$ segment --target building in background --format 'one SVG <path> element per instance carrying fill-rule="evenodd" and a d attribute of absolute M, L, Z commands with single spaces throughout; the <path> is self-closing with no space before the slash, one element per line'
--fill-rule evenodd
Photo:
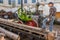
<path fill-rule="evenodd" d="M 12 7 L 12 5 L 16 7 L 20 6 L 21 4 L 21 0 L 0 0 L 0 6 L 8 7 Z M 23 0 L 24 7 L 25 5 L 29 6 L 32 5 L 36 5 L 37 1 L 40 3 L 41 2 L 45 2 L 46 4 L 52 1 L 52 2 L 57 3 L 59 3 L 60 1 L 60 0 Z"/>

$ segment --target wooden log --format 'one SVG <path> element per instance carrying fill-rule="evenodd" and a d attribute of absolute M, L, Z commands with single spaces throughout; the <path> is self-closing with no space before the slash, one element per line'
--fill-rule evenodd
<path fill-rule="evenodd" d="M 1 37 L 0 40 L 5 40 L 5 38 L 3 37 Z"/>
<path fill-rule="evenodd" d="M 19 37 L 20 39 L 19 35 L 17 35 L 4 29 L 0 27 L 0 32 L 4 33 L 6 36 L 14 40 L 18 40 Z"/>
<path fill-rule="evenodd" d="M 0 33 L 0 40 L 5 40 L 4 36 L 6 36 L 2 33 Z"/>
<path fill-rule="evenodd" d="M 54 33 L 50 32 L 52 33 L 48 33 L 48 35 L 47 40 L 54 40 L 55 38 Z"/>

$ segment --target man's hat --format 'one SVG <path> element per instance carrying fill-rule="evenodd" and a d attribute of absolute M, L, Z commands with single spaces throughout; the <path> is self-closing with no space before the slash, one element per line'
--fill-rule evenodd
<path fill-rule="evenodd" d="M 55 4 L 53 2 L 49 2 L 48 4 Z"/>
<path fill-rule="evenodd" d="M 45 5 L 45 2 L 42 2 L 39 4 L 44 5 Z"/>

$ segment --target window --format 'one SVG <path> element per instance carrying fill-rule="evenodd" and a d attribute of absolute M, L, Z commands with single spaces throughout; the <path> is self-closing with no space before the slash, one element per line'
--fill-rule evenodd
<path fill-rule="evenodd" d="M 11 5 L 11 1 L 13 0 L 8 0 L 8 4 Z"/>
<path fill-rule="evenodd" d="M 37 0 L 32 0 L 32 3 L 35 3 L 36 1 Z"/>
<path fill-rule="evenodd" d="M 24 3 L 27 3 L 27 0 L 24 0 Z"/>
<path fill-rule="evenodd" d="M 43 2 L 43 0 L 40 1 Z"/>
<path fill-rule="evenodd" d="M 18 0 L 18 4 L 21 4 L 21 0 Z"/>
<path fill-rule="evenodd" d="M 15 0 L 12 0 L 12 2 L 15 2 Z"/>
<path fill-rule="evenodd" d="M 47 0 L 44 0 L 45 3 Z"/>
<path fill-rule="evenodd" d="M 0 3 L 3 3 L 3 0 L 0 0 Z"/>
<path fill-rule="evenodd" d="M 15 3 L 17 1 L 15 0 L 11 0 L 10 3 L 11 4 Z"/>

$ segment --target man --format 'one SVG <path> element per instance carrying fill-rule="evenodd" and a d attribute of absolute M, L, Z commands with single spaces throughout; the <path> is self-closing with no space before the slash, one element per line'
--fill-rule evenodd
<path fill-rule="evenodd" d="M 44 28 L 45 25 L 42 25 L 42 21 L 46 18 L 45 17 L 49 15 L 49 7 L 44 4 L 46 3 L 42 2 L 41 3 L 40 7 L 39 5 L 39 10 L 40 14 L 38 20 L 38 26 Z"/>
<path fill-rule="evenodd" d="M 52 33 L 53 28 L 53 24 L 55 17 L 56 12 L 56 8 L 54 7 L 54 3 L 50 2 L 48 4 L 49 8 L 50 6 L 49 12 L 49 16 L 45 16 L 47 17 L 43 20 L 43 23 L 42 28 L 46 29 L 46 22 L 49 21 L 50 21 L 49 23 L 50 27 L 49 25 L 49 31 L 51 31 Z"/>
<path fill-rule="evenodd" d="M 50 12 L 49 10 L 50 14 L 49 16 L 51 17 L 50 24 L 49 30 L 52 31 L 53 29 L 53 24 L 55 19 L 56 9 L 54 6 L 54 3 L 50 2 L 48 5 L 50 8 Z"/>
<path fill-rule="evenodd" d="M 39 11 L 38 23 L 38 25 L 41 29 L 43 17 L 42 14 L 43 16 L 43 10 L 45 5 L 42 1 L 42 3 L 39 4 L 41 4 L 38 9 Z"/>

